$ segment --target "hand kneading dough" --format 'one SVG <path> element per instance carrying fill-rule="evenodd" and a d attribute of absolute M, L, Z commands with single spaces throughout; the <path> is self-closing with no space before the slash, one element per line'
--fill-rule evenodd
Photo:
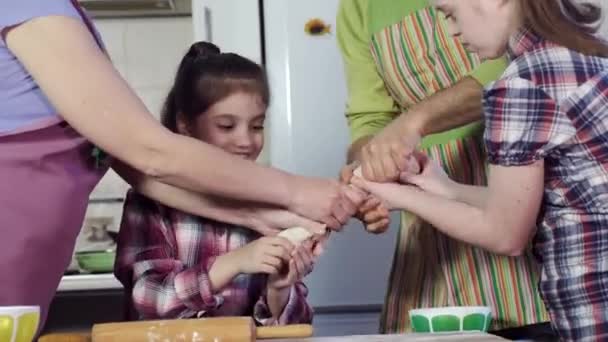
<path fill-rule="evenodd" d="M 290 241 L 293 245 L 297 247 L 305 241 L 313 237 L 312 233 L 306 229 L 302 227 L 292 227 L 282 231 L 277 235 L 285 238 Z"/>

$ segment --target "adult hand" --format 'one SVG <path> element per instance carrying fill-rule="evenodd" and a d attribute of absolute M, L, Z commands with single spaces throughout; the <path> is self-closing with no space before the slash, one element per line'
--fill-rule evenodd
<path fill-rule="evenodd" d="M 390 217 L 389 212 L 378 198 L 370 194 L 365 197 L 365 199 L 359 207 L 355 216 L 358 219 L 363 223 L 366 230 L 371 233 L 378 234 L 385 232 L 388 228 L 390 224 Z M 344 166 L 340 173 L 340 181 L 345 184 L 350 184 L 351 178 L 352 180 L 354 170 L 360 165 L 357 161 Z"/>
<path fill-rule="evenodd" d="M 364 197 L 360 192 L 347 185 L 341 184 L 338 181 L 326 179 L 298 177 L 293 181 L 292 194 L 293 192 L 292 201 L 288 208 L 291 211 L 299 214 L 310 219 L 324 223 L 332 230 L 340 230 L 356 212 Z"/>
<path fill-rule="evenodd" d="M 407 117 L 403 116 L 396 119 L 368 142 L 361 150 L 361 161 L 362 173 L 365 179 L 376 182 L 390 182 L 398 180 L 401 172 L 407 171 L 413 173 L 417 173 L 417 166 L 414 159 L 410 157 L 419 144 L 421 139 L 421 135 L 417 130 L 409 128 L 402 121 Z"/>

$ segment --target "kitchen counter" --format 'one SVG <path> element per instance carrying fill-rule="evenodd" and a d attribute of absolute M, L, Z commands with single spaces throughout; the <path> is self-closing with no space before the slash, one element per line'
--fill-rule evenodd
<path fill-rule="evenodd" d="M 432 341 L 455 342 L 462 342 L 466 341 L 481 342 L 499 342 L 507 340 L 491 335 L 480 333 L 470 333 L 466 334 L 415 334 L 393 335 L 366 335 L 352 336 L 330 337 L 324 337 L 297 339 L 257 340 L 260 341 L 285 342 L 360 342 L 425 342 Z M 47 336 L 40 339 L 46 342 L 64 341 L 70 338 L 74 339 L 80 336 L 84 341 L 91 337 L 85 331 L 84 333 L 73 333 L 62 335 Z"/>
<path fill-rule="evenodd" d="M 115 278 L 113 274 L 80 274 L 76 275 L 71 275 L 63 276 L 57 289 L 57 292 L 80 291 L 112 290 L 120 290 L 123 288 L 121 283 Z"/>
<path fill-rule="evenodd" d="M 331 337 L 322 337 L 299 339 L 281 339 L 273 340 L 273 342 L 347 342 L 345 341 L 354 342 L 422 342 L 433 341 L 456 342 L 472 341 L 473 342 L 495 342 L 506 341 L 506 340 L 493 335 L 482 333 L 468 333 L 464 334 L 414 334 L 392 335 L 365 335 L 353 336 Z"/>

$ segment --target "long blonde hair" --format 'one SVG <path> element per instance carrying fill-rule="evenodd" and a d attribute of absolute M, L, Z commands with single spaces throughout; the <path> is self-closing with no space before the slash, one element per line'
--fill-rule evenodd
<path fill-rule="evenodd" d="M 536 33 L 546 39 L 570 49 L 584 54 L 604 57 L 608 57 L 608 45 L 603 41 L 594 35 L 596 33 L 602 18 L 602 9 L 592 3 L 569 0 L 520 0 L 521 8 L 524 18 L 524 23 Z"/>

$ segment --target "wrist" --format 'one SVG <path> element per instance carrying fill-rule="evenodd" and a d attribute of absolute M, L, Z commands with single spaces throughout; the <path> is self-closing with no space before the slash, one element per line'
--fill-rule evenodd
<path fill-rule="evenodd" d="M 302 195 L 302 189 L 305 189 L 300 185 L 308 180 L 304 177 L 298 175 L 286 174 L 286 193 L 288 194 L 287 199 L 283 208 L 296 214 L 303 215 L 302 209 L 305 205 L 305 199 Z"/>
<path fill-rule="evenodd" d="M 451 179 L 448 179 L 446 186 L 446 197 L 451 200 L 458 201 L 462 198 L 461 193 L 462 189 L 461 184 Z"/>
<path fill-rule="evenodd" d="M 397 119 L 401 121 L 400 129 L 406 134 L 415 134 L 422 138 L 426 135 L 426 124 L 427 126 L 426 116 L 422 111 L 416 110 L 411 110 L 407 113 L 402 115 Z"/>
<path fill-rule="evenodd" d="M 234 251 L 218 256 L 212 267 L 218 267 L 226 270 L 229 275 L 233 278 L 237 276 L 242 273 L 243 273 L 243 269 L 242 264 L 238 257 L 239 256 Z"/>
<path fill-rule="evenodd" d="M 278 287 L 274 286 L 273 282 L 269 281 L 267 284 L 267 296 L 272 297 L 277 297 L 279 298 L 284 297 L 289 294 L 290 289 L 293 285 L 290 285 L 282 287 Z"/>

